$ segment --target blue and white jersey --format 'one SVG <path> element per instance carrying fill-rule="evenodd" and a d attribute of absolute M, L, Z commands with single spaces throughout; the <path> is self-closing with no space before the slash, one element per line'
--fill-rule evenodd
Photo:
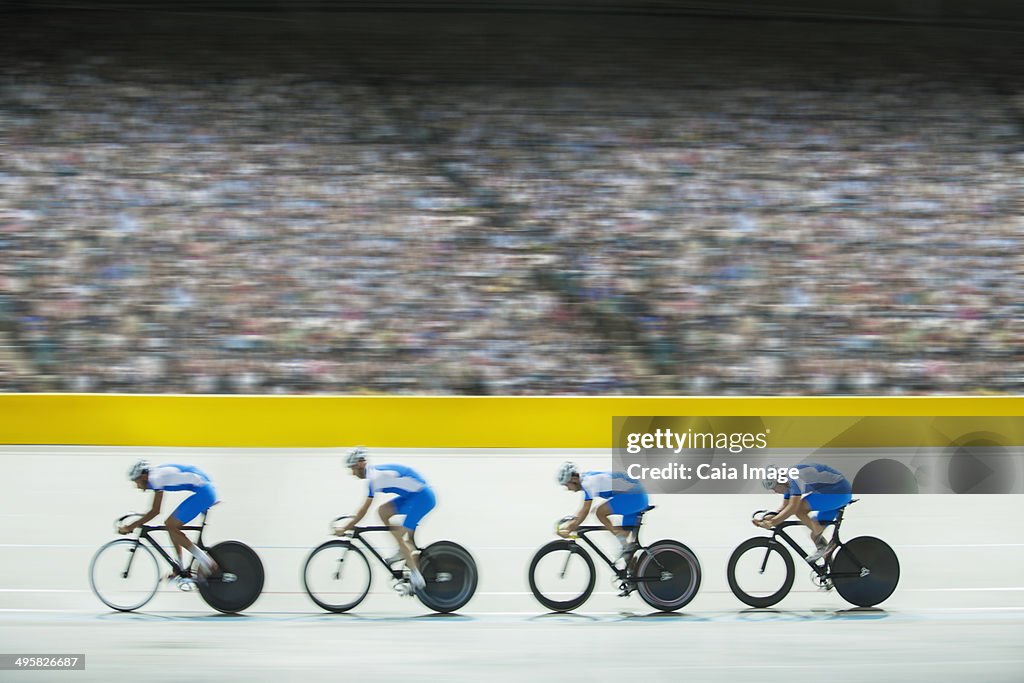
<path fill-rule="evenodd" d="M 400 496 L 406 496 L 420 491 L 428 487 L 424 478 L 411 468 L 401 465 L 393 464 L 373 465 L 366 468 L 366 477 L 368 485 L 368 497 L 373 497 L 377 493 L 394 493 Z"/>
<path fill-rule="evenodd" d="M 194 466 L 177 464 L 162 464 L 149 469 L 148 476 L 147 488 L 155 490 L 172 491 L 180 491 L 184 490 L 195 492 L 213 486 L 210 477 Z"/>
<path fill-rule="evenodd" d="M 849 493 L 851 489 L 850 484 L 842 473 L 826 465 L 818 464 L 799 464 L 795 466 L 799 473 L 798 477 L 790 480 L 787 491 L 783 497 L 787 499 L 791 496 L 802 496 L 814 493 Z"/>
<path fill-rule="evenodd" d="M 605 472 L 591 471 L 580 474 L 580 483 L 584 493 L 584 500 L 591 500 L 598 497 L 608 499 L 621 494 L 646 492 L 644 488 L 640 482 L 620 472 Z"/>

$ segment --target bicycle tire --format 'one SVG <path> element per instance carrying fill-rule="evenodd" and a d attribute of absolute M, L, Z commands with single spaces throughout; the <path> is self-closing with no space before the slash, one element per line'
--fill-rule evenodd
<path fill-rule="evenodd" d="M 140 608 L 149 602 L 157 592 L 161 576 L 160 567 L 154 552 L 139 540 L 132 538 L 114 539 L 100 547 L 94 555 L 90 563 L 89 573 L 90 587 L 98 599 L 113 610 L 129 612 Z M 117 569 L 123 572 L 121 578 L 126 584 L 115 588 L 106 587 L 106 572 Z M 103 587 L 98 586 L 97 572 L 104 573 L 99 582 Z M 120 551 L 128 554 L 123 557 L 117 557 Z M 139 556 L 140 549 L 146 552 Z M 130 577 L 125 575 L 134 572 Z"/>
<path fill-rule="evenodd" d="M 307 594 L 315 604 L 327 611 L 335 613 L 344 613 L 354 608 L 364 600 L 370 589 L 372 582 L 372 572 L 371 567 L 364 553 L 349 540 L 329 540 L 311 551 L 303 566 L 303 585 Z M 346 568 L 350 576 L 354 573 L 357 577 L 351 587 L 341 585 L 341 562 L 351 562 Z M 330 580 L 332 567 L 336 567 L 337 573 L 333 574 L 333 580 L 337 585 L 321 585 L 321 579 L 325 576 Z"/>
<path fill-rule="evenodd" d="M 900 578 L 900 568 L 898 559 L 894 551 L 887 543 L 875 537 L 863 536 L 853 539 L 843 544 L 836 552 L 830 566 L 833 584 L 838 593 L 849 603 L 862 607 L 872 607 L 889 598 L 895 590 Z M 870 572 L 863 576 L 842 576 L 842 574 L 858 574 L 862 568 L 867 568 Z"/>
<path fill-rule="evenodd" d="M 568 540 L 555 540 L 541 547 L 533 557 L 528 572 L 529 585 L 534 597 L 545 607 L 556 612 L 565 612 L 575 610 L 586 602 L 593 591 L 596 580 L 596 571 L 594 563 L 590 555 L 575 542 Z M 579 594 L 567 599 L 558 600 L 550 595 L 551 591 L 546 588 L 542 589 L 538 586 L 537 575 L 539 565 L 546 557 L 555 552 L 566 552 L 570 553 L 564 566 L 577 555 L 583 560 L 583 567 L 587 573 L 583 583 L 583 587 Z"/>
<path fill-rule="evenodd" d="M 461 608 L 472 599 L 478 584 L 478 573 L 476 564 L 471 554 L 463 547 L 451 541 L 438 541 L 429 545 L 421 551 L 417 564 L 426 584 L 425 588 L 416 592 L 417 598 L 430 609 L 440 613 L 451 613 Z"/>
<path fill-rule="evenodd" d="M 239 541 L 223 541 L 206 550 L 217 564 L 222 574 L 233 574 L 236 578 L 231 582 L 220 581 L 216 576 L 198 583 L 201 596 L 211 607 L 223 613 L 235 613 L 243 611 L 253 604 L 261 594 L 264 582 L 264 569 L 260 558 L 252 548 Z"/>
<path fill-rule="evenodd" d="M 655 542 L 639 553 L 639 558 L 636 562 L 636 578 L 662 577 L 658 582 L 638 581 L 636 585 L 641 598 L 650 606 L 660 611 L 667 612 L 678 610 L 690 602 L 698 592 L 702 578 L 699 561 L 694 553 L 685 544 L 672 540 L 666 539 Z"/>
<path fill-rule="evenodd" d="M 742 602 L 752 607 L 763 608 L 775 605 L 785 597 L 791 589 L 795 578 L 795 569 L 793 560 L 789 552 L 778 542 L 769 537 L 754 537 L 743 542 L 732 552 L 727 567 L 727 577 L 730 588 L 735 596 Z M 751 594 L 751 584 L 746 573 L 751 567 L 747 566 L 747 562 L 754 561 L 754 568 L 759 570 L 766 557 L 757 551 L 762 548 L 768 554 L 766 568 L 770 565 L 771 574 L 764 589 L 758 589 L 757 594 Z M 744 565 L 740 570 L 745 576 L 737 577 L 737 569 L 742 560 Z M 782 560 L 781 566 L 773 559 L 776 555 Z M 783 574 L 780 580 L 776 580 L 781 569 Z M 779 588 L 773 588 L 777 582 Z M 747 555 L 752 552 L 756 555 Z"/>

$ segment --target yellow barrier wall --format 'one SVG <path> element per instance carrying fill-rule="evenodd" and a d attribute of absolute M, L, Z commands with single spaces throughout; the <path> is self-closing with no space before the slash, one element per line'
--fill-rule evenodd
<path fill-rule="evenodd" d="M 908 418 L 908 432 L 925 433 L 937 416 L 963 416 L 971 419 L 954 421 L 956 432 L 996 431 L 1010 437 L 1009 445 L 1018 445 L 1020 429 L 1003 430 L 1006 424 L 1019 424 L 1024 411 L 1024 397 L 904 397 L 778 398 L 458 397 L 328 396 L 170 396 L 62 394 L 0 394 L 0 444 L 44 445 L 49 444 L 193 447 L 324 447 L 360 444 L 398 448 L 488 447 L 533 448 L 610 448 L 613 416 L 896 416 Z M 856 445 L 877 447 L 907 445 L 899 433 Z M 799 430 L 790 430 L 795 436 L 773 446 L 816 446 L 800 441 Z M 940 438 L 934 443 L 913 442 L 917 446 L 948 445 Z"/>

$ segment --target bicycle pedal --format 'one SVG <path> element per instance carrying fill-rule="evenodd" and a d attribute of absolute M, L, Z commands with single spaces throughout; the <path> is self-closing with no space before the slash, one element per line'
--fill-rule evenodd
<path fill-rule="evenodd" d="M 811 580 L 818 590 L 822 592 L 832 591 L 833 587 L 831 580 L 828 578 L 823 577 L 815 571 L 811 571 Z"/>
<path fill-rule="evenodd" d="M 190 592 L 194 590 L 196 586 L 196 581 L 191 578 L 185 578 L 184 577 L 177 579 L 176 584 L 178 589 L 184 592 Z"/>

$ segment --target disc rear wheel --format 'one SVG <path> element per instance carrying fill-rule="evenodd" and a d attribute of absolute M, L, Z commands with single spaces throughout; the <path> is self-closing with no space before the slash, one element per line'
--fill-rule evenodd
<path fill-rule="evenodd" d="M 218 573 L 199 583 L 200 592 L 204 600 L 213 608 L 223 613 L 236 613 L 242 611 L 252 605 L 261 593 L 264 581 L 264 570 L 261 560 L 252 548 L 238 541 L 224 541 L 208 549 L 209 554 L 217 564 L 219 569 Z"/>
<path fill-rule="evenodd" d="M 838 549 L 830 566 L 831 577 L 834 587 L 843 598 L 852 604 L 864 607 L 869 607 L 879 604 L 892 595 L 899 581 L 900 569 L 898 558 L 892 548 L 882 540 L 874 537 L 862 536 L 851 540 Z"/>
<path fill-rule="evenodd" d="M 478 579 L 476 564 L 469 552 L 458 544 L 448 541 L 438 541 L 423 549 L 418 559 L 418 567 L 426 583 L 425 588 L 417 592 L 417 596 L 424 605 L 437 612 L 448 613 L 458 610 L 470 601 L 476 590 Z"/>
<path fill-rule="evenodd" d="M 643 600 L 650 606 L 662 611 L 673 611 L 679 609 L 691 601 L 698 591 L 701 580 L 701 572 L 699 562 L 693 552 L 683 544 L 670 540 L 661 540 L 641 551 L 636 563 L 637 590 Z"/>

